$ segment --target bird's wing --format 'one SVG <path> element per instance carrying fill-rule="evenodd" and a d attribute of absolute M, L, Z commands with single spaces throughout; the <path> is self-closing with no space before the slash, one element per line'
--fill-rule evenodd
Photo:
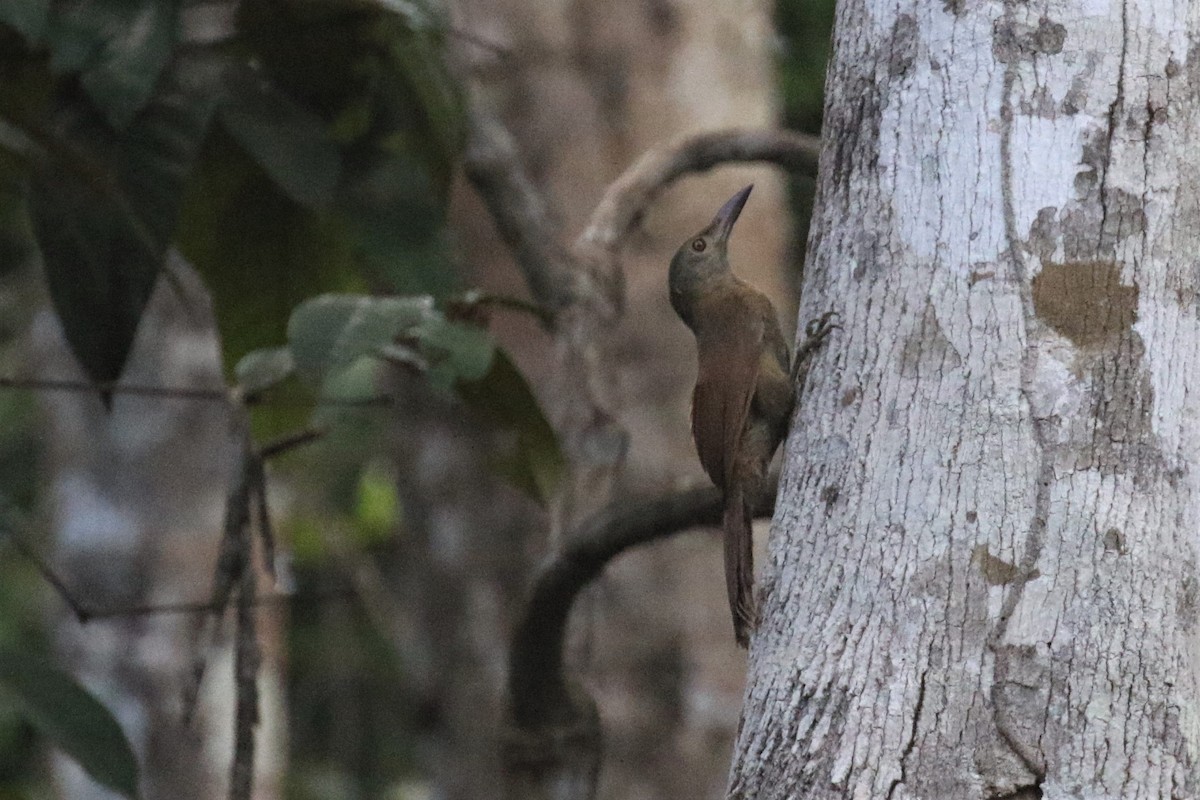
<path fill-rule="evenodd" d="M 692 404 L 692 428 L 701 464 L 714 483 L 723 490 L 732 485 L 732 473 L 758 377 L 765 327 L 762 316 L 735 297 L 727 297 L 703 315 L 704 324 L 696 330 L 699 358 L 698 375 Z"/>

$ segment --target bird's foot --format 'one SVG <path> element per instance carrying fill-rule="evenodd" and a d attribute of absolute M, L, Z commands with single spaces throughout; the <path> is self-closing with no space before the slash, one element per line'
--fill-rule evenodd
<path fill-rule="evenodd" d="M 793 383 L 799 383 L 800 377 L 808 362 L 824 343 L 825 339 L 835 330 L 842 327 L 833 320 L 839 315 L 836 311 L 830 310 L 818 317 L 809 321 L 805 327 L 806 338 L 798 347 L 793 363 L 792 375 Z"/>
<path fill-rule="evenodd" d="M 838 315 L 838 312 L 831 310 L 808 322 L 805 328 L 806 337 L 810 340 L 815 340 L 818 346 L 834 329 L 841 329 L 840 325 L 833 321 Z"/>

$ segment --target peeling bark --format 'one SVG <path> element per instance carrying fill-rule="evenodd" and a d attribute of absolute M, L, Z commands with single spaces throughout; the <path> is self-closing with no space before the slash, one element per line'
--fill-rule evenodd
<path fill-rule="evenodd" d="M 831 305 L 842 313 L 846 330 L 817 359 L 790 436 L 763 590 L 763 624 L 753 644 L 746 703 L 731 776 L 731 798 L 1189 798 L 1200 794 L 1200 663 L 1197 656 L 1198 389 L 1200 153 L 1192 141 L 1200 127 L 1200 7 L 1186 2 L 1130 0 L 1088 6 L 853 0 L 840 5 L 828 87 L 826 141 L 804 287 L 805 317 Z"/>

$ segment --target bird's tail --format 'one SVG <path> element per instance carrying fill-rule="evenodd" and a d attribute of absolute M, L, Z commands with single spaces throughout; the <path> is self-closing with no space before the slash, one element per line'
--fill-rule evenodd
<path fill-rule="evenodd" d="M 728 597 L 737 643 L 744 648 L 748 647 L 749 635 L 757 625 L 758 617 L 753 595 L 753 546 L 750 508 L 746 501 L 744 491 L 739 487 L 731 490 L 725 497 L 723 526 L 724 530 L 725 564 Z"/>

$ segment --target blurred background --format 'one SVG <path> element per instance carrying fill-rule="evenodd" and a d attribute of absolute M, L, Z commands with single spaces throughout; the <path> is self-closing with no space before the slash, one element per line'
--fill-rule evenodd
<path fill-rule="evenodd" d="M 528 300 L 529 292 L 484 206 L 462 174 L 463 104 L 484 97 L 515 135 L 521 158 L 570 239 L 580 231 L 608 184 L 649 148 L 689 133 L 733 127 L 781 127 L 818 134 L 833 0 L 456 0 L 447 6 L 345 0 L 249 0 L 241 4 L 117 0 L 0 0 L 0 378 L 22 378 L 0 388 L 0 495 L 6 522 L 91 609 L 142 609 L 80 623 L 11 536 L 0 531 L 0 648 L 45 653 L 112 711 L 137 757 L 145 798 L 226 797 L 233 740 L 232 626 L 226 622 L 205 647 L 193 615 L 143 608 L 206 599 L 211 591 L 231 470 L 237 468 L 239 423 L 220 399 L 113 395 L 29 386 L 29 379 L 204 387 L 220 393 L 247 352 L 284 344 L 290 312 L 306 298 L 332 291 L 433 297 L 442 309 L 461 308 L 465 292 Z M 496 748 L 508 636 L 535 569 L 549 553 L 545 482 L 498 468 L 496 456 L 529 421 L 497 426 L 471 399 L 428 380 L 350 369 L 316 393 L 366 397 L 384 387 L 397 401 L 386 407 L 325 406 L 316 410 L 326 436 L 268 465 L 268 491 L 280 552 L 277 591 L 291 598 L 257 606 L 263 657 L 255 797 L 303 800 L 495 797 L 500 766 Z M 622 556 L 589 591 L 572 618 L 571 666 L 597 700 L 605 735 L 602 798 L 723 798 L 745 662 L 729 631 L 717 534 L 696 531 Z M 673 251 L 747 181 L 756 187 L 732 243 L 734 269 L 774 297 L 786 329 L 793 330 L 813 182 L 766 168 L 729 167 L 679 181 L 654 204 L 624 251 L 627 304 L 614 347 L 628 451 L 613 496 L 653 493 L 703 483 L 687 427 L 694 344 L 666 301 L 666 268 Z M 44 740 L 27 709 L 0 690 L 0 799 L 117 797 Z M 543 408 L 553 408 L 553 342 L 535 318 L 509 304 L 470 307 Z M 291 376 L 253 411 L 253 435 L 265 439 L 308 424 L 314 401 Z M 171 280 L 96 285 L 88 263 L 133 263 L 150 256 L 169 260 Z M 198 653 L 207 663 L 196 720 L 182 722 L 184 689 Z M 132 323 L 112 299 L 142 292 L 145 311 Z M 149 231 L 123 225 L 129 215 L 150 221 Z"/>

